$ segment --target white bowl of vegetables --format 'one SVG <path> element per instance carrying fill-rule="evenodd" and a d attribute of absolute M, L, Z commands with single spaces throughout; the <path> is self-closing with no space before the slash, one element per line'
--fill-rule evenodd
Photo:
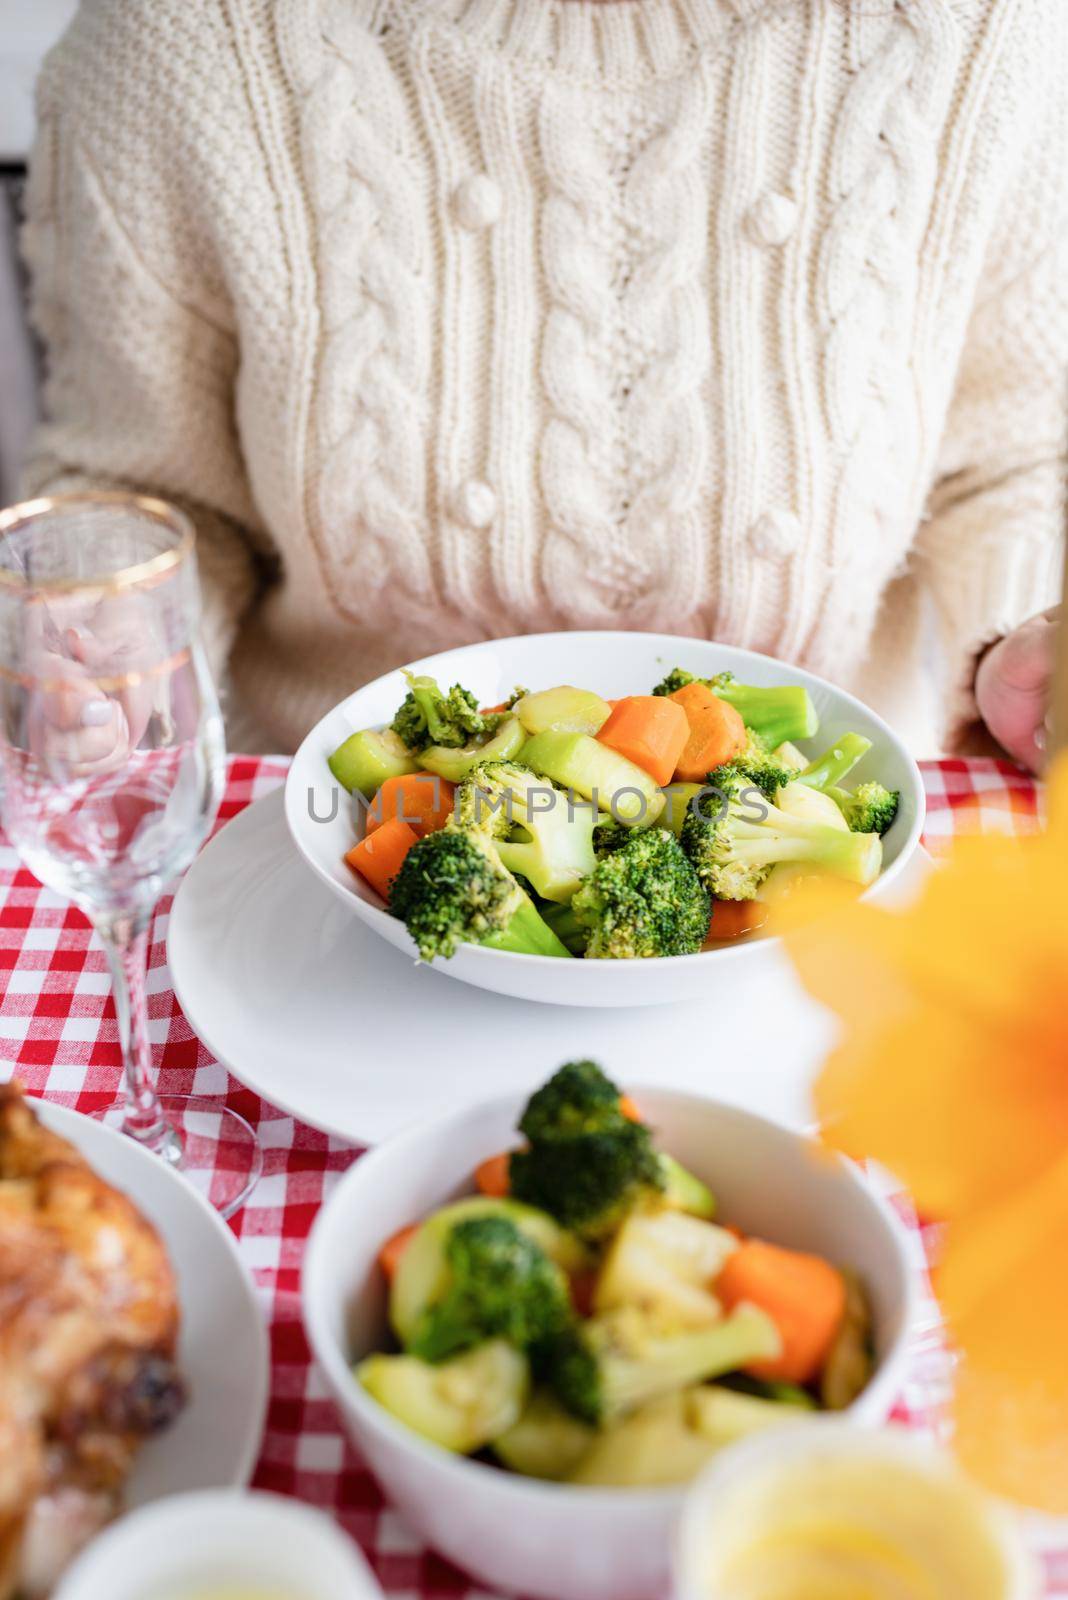
<path fill-rule="evenodd" d="M 516 997 L 561 1004 L 626 1006 L 701 997 L 738 962 L 753 966 L 777 942 L 759 932 L 775 900 L 815 873 L 834 873 L 872 898 L 886 894 L 918 848 L 925 797 L 917 764 L 885 723 L 856 699 L 814 676 L 751 652 L 673 636 L 593 632 L 529 636 L 459 648 L 386 675 L 357 691 L 318 723 L 297 752 L 286 783 L 286 818 L 294 843 L 314 871 L 378 936 L 464 981 Z"/>
<path fill-rule="evenodd" d="M 884 1422 L 902 1385 L 915 1286 L 901 1226 L 855 1168 L 755 1114 L 689 1094 L 634 1088 L 624 1097 L 593 1063 L 570 1063 L 526 1103 L 511 1096 L 436 1119 L 378 1147 L 348 1172 L 315 1222 L 302 1279 L 308 1338 L 352 1437 L 389 1496 L 419 1535 L 491 1589 L 557 1600 L 645 1600 L 664 1591 L 672 1533 L 686 1484 L 729 1443 L 770 1428 L 801 1427 L 830 1410 L 867 1425 Z"/>

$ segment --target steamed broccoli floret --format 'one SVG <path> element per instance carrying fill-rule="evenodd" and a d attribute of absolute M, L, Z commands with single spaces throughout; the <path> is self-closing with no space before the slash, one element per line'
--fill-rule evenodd
<path fill-rule="evenodd" d="M 839 806 L 851 831 L 855 833 L 884 835 L 894 822 L 899 808 L 900 792 L 889 790 L 876 780 L 860 784 L 852 793 L 833 786 L 827 791 Z"/>
<path fill-rule="evenodd" d="M 495 782 L 490 774 L 493 768 L 498 768 L 529 773 L 529 769 L 517 769 L 513 763 L 492 762 L 477 764 L 456 788 L 453 806 L 453 818 L 456 825 L 462 829 L 479 831 L 492 839 L 496 845 L 508 837 L 512 827 L 512 804 L 506 787 L 499 782 Z"/>
<path fill-rule="evenodd" d="M 685 955 L 699 950 L 708 932 L 710 902 L 682 848 L 672 833 L 657 827 L 633 835 L 621 848 L 601 858 L 571 902 L 576 920 L 589 929 L 586 958 L 630 959 Z"/>
<path fill-rule="evenodd" d="M 455 814 L 461 825 L 482 830 L 494 838 L 500 858 L 510 872 L 522 874 L 542 898 L 558 901 L 568 900 L 595 865 L 593 837 L 595 814 L 589 803 L 575 803 L 532 770 L 516 762 L 489 762 L 476 767 L 457 792 Z"/>
<path fill-rule="evenodd" d="M 760 791 L 767 800 L 774 801 L 778 790 L 791 779 L 792 773 L 785 763 L 767 748 L 760 736 L 748 729 L 748 742 L 745 750 L 723 766 L 708 773 L 707 780 L 709 787 L 718 789 L 720 773 L 730 782 L 740 778 Z"/>
<path fill-rule="evenodd" d="M 711 679 L 709 686 L 718 697 L 730 704 L 738 711 L 747 727 L 756 731 L 772 749 L 784 742 L 810 738 L 817 733 L 819 726 L 818 714 L 807 689 L 802 685 L 790 684 L 767 687 L 737 683 L 731 673 L 725 671 Z"/>
<path fill-rule="evenodd" d="M 493 720 L 482 713 L 473 694 L 457 683 L 445 693 L 431 677 L 406 673 L 409 690 L 391 725 L 392 729 L 410 749 L 418 751 L 432 744 L 454 748 L 464 746 L 471 737 L 490 731 Z"/>
<path fill-rule="evenodd" d="M 648 1127 L 623 1115 L 620 1092 L 592 1061 L 565 1064 L 530 1100 L 519 1125 L 528 1147 L 511 1155 L 510 1184 L 512 1196 L 549 1212 L 564 1226 L 591 1240 L 608 1236 L 635 1203 L 663 1192 L 667 1180 Z"/>
<path fill-rule="evenodd" d="M 613 853 L 629 842 L 635 835 L 634 829 L 617 821 L 610 816 L 596 822 L 593 834 L 593 842 L 595 854 L 599 858 Z"/>
<path fill-rule="evenodd" d="M 786 741 L 774 748 L 774 753 L 787 769 L 793 779 L 809 765 L 808 757 L 795 745 L 789 741 Z"/>
<path fill-rule="evenodd" d="M 590 933 L 589 928 L 579 920 L 575 913 L 571 902 L 545 905 L 540 913 L 548 926 L 574 956 L 584 956 Z"/>
<path fill-rule="evenodd" d="M 721 699 L 734 706 L 747 726 L 759 734 L 771 748 L 788 741 L 812 737 L 818 730 L 819 718 L 809 693 L 802 685 L 790 684 L 765 687 L 738 683 L 731 671 L 725 671 L 708 678 L 699 678 L 676 666 L 652 691 L 654 695 L 668 695 L 691 682 L 702 682 Z"/>
<path fill-rule="evenodd" d="M 604 1072 L 597 1063 L 590 1060 L 579 1060 L 565 1064 L 530 1097 L 518 1125 L 519 1132 L 531 1143 L 572 1138 L 581 1135 L 616 1131 L 625 1119 L 621 1110 L 622 1091 Z"/>
<path fill-rule="evenodd" d="M 772 804 L 746 778 L 719 768 L 716 797 L 709 796 L 687 814 L 680 835 L 682 846 L 695 868 L 701 883 L 718 899 L 752 900 L 771 867 L 778 862 L 807 862 L 864 886 L 874 880 L 881 867 L 881 844 L 877 834 L 854 834 L 789 814 Z"/>
<path fill-rule="evenodd" d="M 453 956 L 458 943 L 469 942 L 522 953 L 566 957 L 570 953 L 540 918 L 532 902 L 502 862 L 489 836 L 473 830 L 463 830 L 450 824 L 420 840 L 409 850 L 391 887 L 390 912 L 404 921 L 424 960 Z"/>
<path fill-rule="evenodd" d="M 653 688 L 652 694 L 656 696 L 669 696 L 678 690 L 695 681 L 709 682 L 707 680 L 695 680 L 694 675 L 676 666 L 665 677 L 662 681 Z"/>
<path fill-rule="evenodd" d="M 574 1316 L 567 1277 L 533 1240 L 506 1217 L 489 1215 L 458 1222 L 450 1231 L 444 1248 L 450 1283 L 442 1296 L 425 1310 L 406 1347 L 408 1353 L 430 1362 L 439 1362 L 492 1338 L 501 1338 L 523 1352 L 546 1343 L 569 1329 Z"/>
<path fill-rule="evenodd" d="M 547 1379 L 562 1404 L 574 1415 L 595 1426 L 609 1425 L 631 1410 L 667 1394 L 780 1353 L 782 1341 L 772 1320 L 754 1305 L 742 1304 L 729 1316 L 700 1330 L 671 1333 L 661 1331 L 653 1319 L 633 1306 L 575 1325 L 558 1339 L 547 1363 Z"/>
<path fill-rule="evenodd" d="M 852 832 L 885 834 L 895 819 L 900 801 L 900 791 L 891 791 L 875 780 L 860 784 L 851 792 L 840 787 L 844 778 L 872 747 L 871 739 L 857 733 L 845 733 L 823 755 L 808 763 L 797 776 L 799 781 L 822 791 L 836 802 Z"/>

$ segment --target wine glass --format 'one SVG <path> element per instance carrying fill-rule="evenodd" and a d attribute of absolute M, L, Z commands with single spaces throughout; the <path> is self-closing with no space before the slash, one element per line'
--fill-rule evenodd
<path fill-rule="evenodd" d="M 191 861 L 213 822 L 222 790 L 225 748 L 221 714 L 198 635 L 200 600 L 192 526 L 180 512 L 161 501 L 123 493 L 88 492 L 38 499 L 0 513 L 0 761 L 3 822 L 9 838 L 34 875 L 83 909 L 103 943 L 111 973 L 124 1067 L 123 1100 L 103 1118 L 188 1176 L 226 1216 L 239 1207 L 260 1175 L 261 1155 L 254 1131 L 240 1115 L 205 1098 L 158 1095 L 153 1085 L 146 999 L 148 925 L 161 892 Z"/>

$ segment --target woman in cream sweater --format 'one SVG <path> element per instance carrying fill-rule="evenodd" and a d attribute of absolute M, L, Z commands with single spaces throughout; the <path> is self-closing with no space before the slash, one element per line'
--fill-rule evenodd
<path fill-rule="evenodd" d="M 42 73 L 26 247 L 49 364 L 48 415 L 27 474 L 30 491 L 106 483 L 153 491 L 185 505 L 198 524 L 210 646 L 228 662 L 233 739 L 291 748 L 321 711 L 359 683 L 402 661 L 471 639 L 562 627 L 662 630 L 738 643 L 799 663 L 857 690 L 928 754 L 978 715 L 1025 761 L 1039 756 L 1052 626 L 1018 627 L 1058 593 L 1067 423 L 1068 4 L 1061 0 L 155 0 L 88 0 Z"/>

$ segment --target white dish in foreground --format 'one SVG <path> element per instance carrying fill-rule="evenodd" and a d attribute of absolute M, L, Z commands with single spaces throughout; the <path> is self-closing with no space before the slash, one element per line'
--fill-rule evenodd
<path fill-rule="evenodd" d="M 762 685 L 793 683 L 807 686 L 820 716 L 820 733 L 804 745 L 812 756 L 822 752 L 847 730 L 865 734 L 874 745 L 848 781 L 876 778 L 902 794 L 899 815 L 884 842 L 884 873 L 865 893 L 869 899 L 884 899 L 918 848 L 924 815 L 924 792 L 918 766 L 894 732 L 859 700 L 814 675 L 753 652 L 688 637 L 605 631 L 534 635 L 470 645 L 427 658 L 414 667 L 448 685 L 458 680 L 486 705 L 498 704 L 519 684 L 538 689 L 566 682 L 612 697 L 647 693 L 676 664 L 700 676 L 730 669 L 740 681 Z M 698 998 L 715 988 L 721 994 L 747 970 L 761 967 L 777 941 L 771 939 L 675 958 L 631 961 L 550 959 L 462 945 L 450 960 L 434 963 L 451 978 L 519 998 L 569 1006 L 632 1006 Z M 351 732 L 389 723 L 408 688 L 399 669 L 361 688 L 324 717 L 301 743 L 286 782 L 286 820 L 297 848 L 321 881 L 379 937 L 414 957 L 415 948 L 403 924 L 388 914 L 378 896 L 344 864 L 343 857 L 358 836 L 355 804 L 331 777 L 326 760 Z"/>
<path fill-rule="evenodd" d="M 822 1416 L 808 1429 L 744 1439 L 718 1455 L 689 1491 L 676 1543 L 674 1600 L 711 1600 L 751 1589 L 739 1572 L 759 1570 L 770 1592 L 781 1593 L 767 1567 L 783 1577 L 788 1567 L 807 1595 L 823 1592 L 829 1567 L 848 1564 L 858 1592 L 922 1594 L 936 1600 L 1037 1600 L 1044 1591 L 1038 1565 L 1020 1539 L 1020 1521 L 1004 1502 L 990 1500 L 933 1441 L 901 1430 L 857 1428 L 839 1416 Z"/>
<path fill-rule="evenodd" d="M 552 1600 L 647 1600 L 666 1591 L 672 1533 L 685 1489 L 634 1490 L 579 1488 L 521 1478 L 440 1450 L 397 1422 L 368 1396 L 351 1373 L 352 1361 L 384 1345 L 386 1299 L 376 1251 L 394 1232 L 469 1189 L 477 1162 L 511 1145 L 525 1096 L 510 1096 L 430 1120 L 365 1157 L 346 1174 L 315 1222 L 305 1259 L 302 1302 L 309 1341 L 355 1442 L 390 1497 L 420 1535 L 490 1588 Z M 903 1382 L 915 1289 L 901 1225 L 848 1165 L 836 1160 L 815 1160 L 802 1139 L 768 1121 L 697 1096 L 649 1088 L 623 1080 L 656 1130 L 658 1143 L 714 1188 L 723 1218 L 760 1237 L 815 1252 L 860 1271 L 872 1300 L 878 1366 L 870 1384 L 846 1414 L 856 1422 L 884 1422 Z"/>
<path fill-rule="evenodd" d="M 415 1118 L 502 1092 L 532 1090 L 561 1062 L 586 1055 L 599 1060 L 612 1075 L 709 1093 L 801 1127 L 811 1120 L 808 1084 L 832 1036 L 832 1021 L 804 993 L 778 947 L 767 945 L 759 968 L 733 967 L 730 991 L 662 1011 L 645 1008 L 596 1009 L 545 1007 L 452 983 L 439 971 L 390 948 L 318 883 L 295 854 L 285 828 L 280 789 L 249 807 L 228 823 L 200 855 L 179 887 L 170 915 L 168 945 L 171 980 L 191 1027 L 244 1085 L 313 1126 L 360 1144 L 388 1138 Z M 921 850 L 898 881 L 898 894 L 910 893 L 931 867 Z M 705 1039 L 709 1047 L 698 1055 L 693 1041 Z"/>
<path fill-rule="evenodd" d="M 125 1519 L 102 1535 L 73 1567 L 53 1600 L 189 1600 L 209 1594 L 301 1596 L 301 1600 L 373 1600 L 382 1593 L 358 1547 L 326 1514 L 295 1500 L 265 1493 L 246 1494 L 232 1491 L 179 1495 Z"/>
<path fill-rule="evenodd" d="M 44 1125 L 74 1145 L 102 1178 L 129 1197 L 160 1233 L 174 1270 L 181 1313 L 178 1364 L 189 1390 L 188 1404 L 171 1427 L 142 1447 L 123 1496 L 128 1510 L 189 1490 L 245 1486 L 251 1476 L 259 1451 L 269 1391 L 269 1358 L 266 1332 L 250 1279 L 241 1261 L 233 1235 L 211 1206 L 165 1163 L 100 1122 L 34 1097 L 30 1102 Z"/>

